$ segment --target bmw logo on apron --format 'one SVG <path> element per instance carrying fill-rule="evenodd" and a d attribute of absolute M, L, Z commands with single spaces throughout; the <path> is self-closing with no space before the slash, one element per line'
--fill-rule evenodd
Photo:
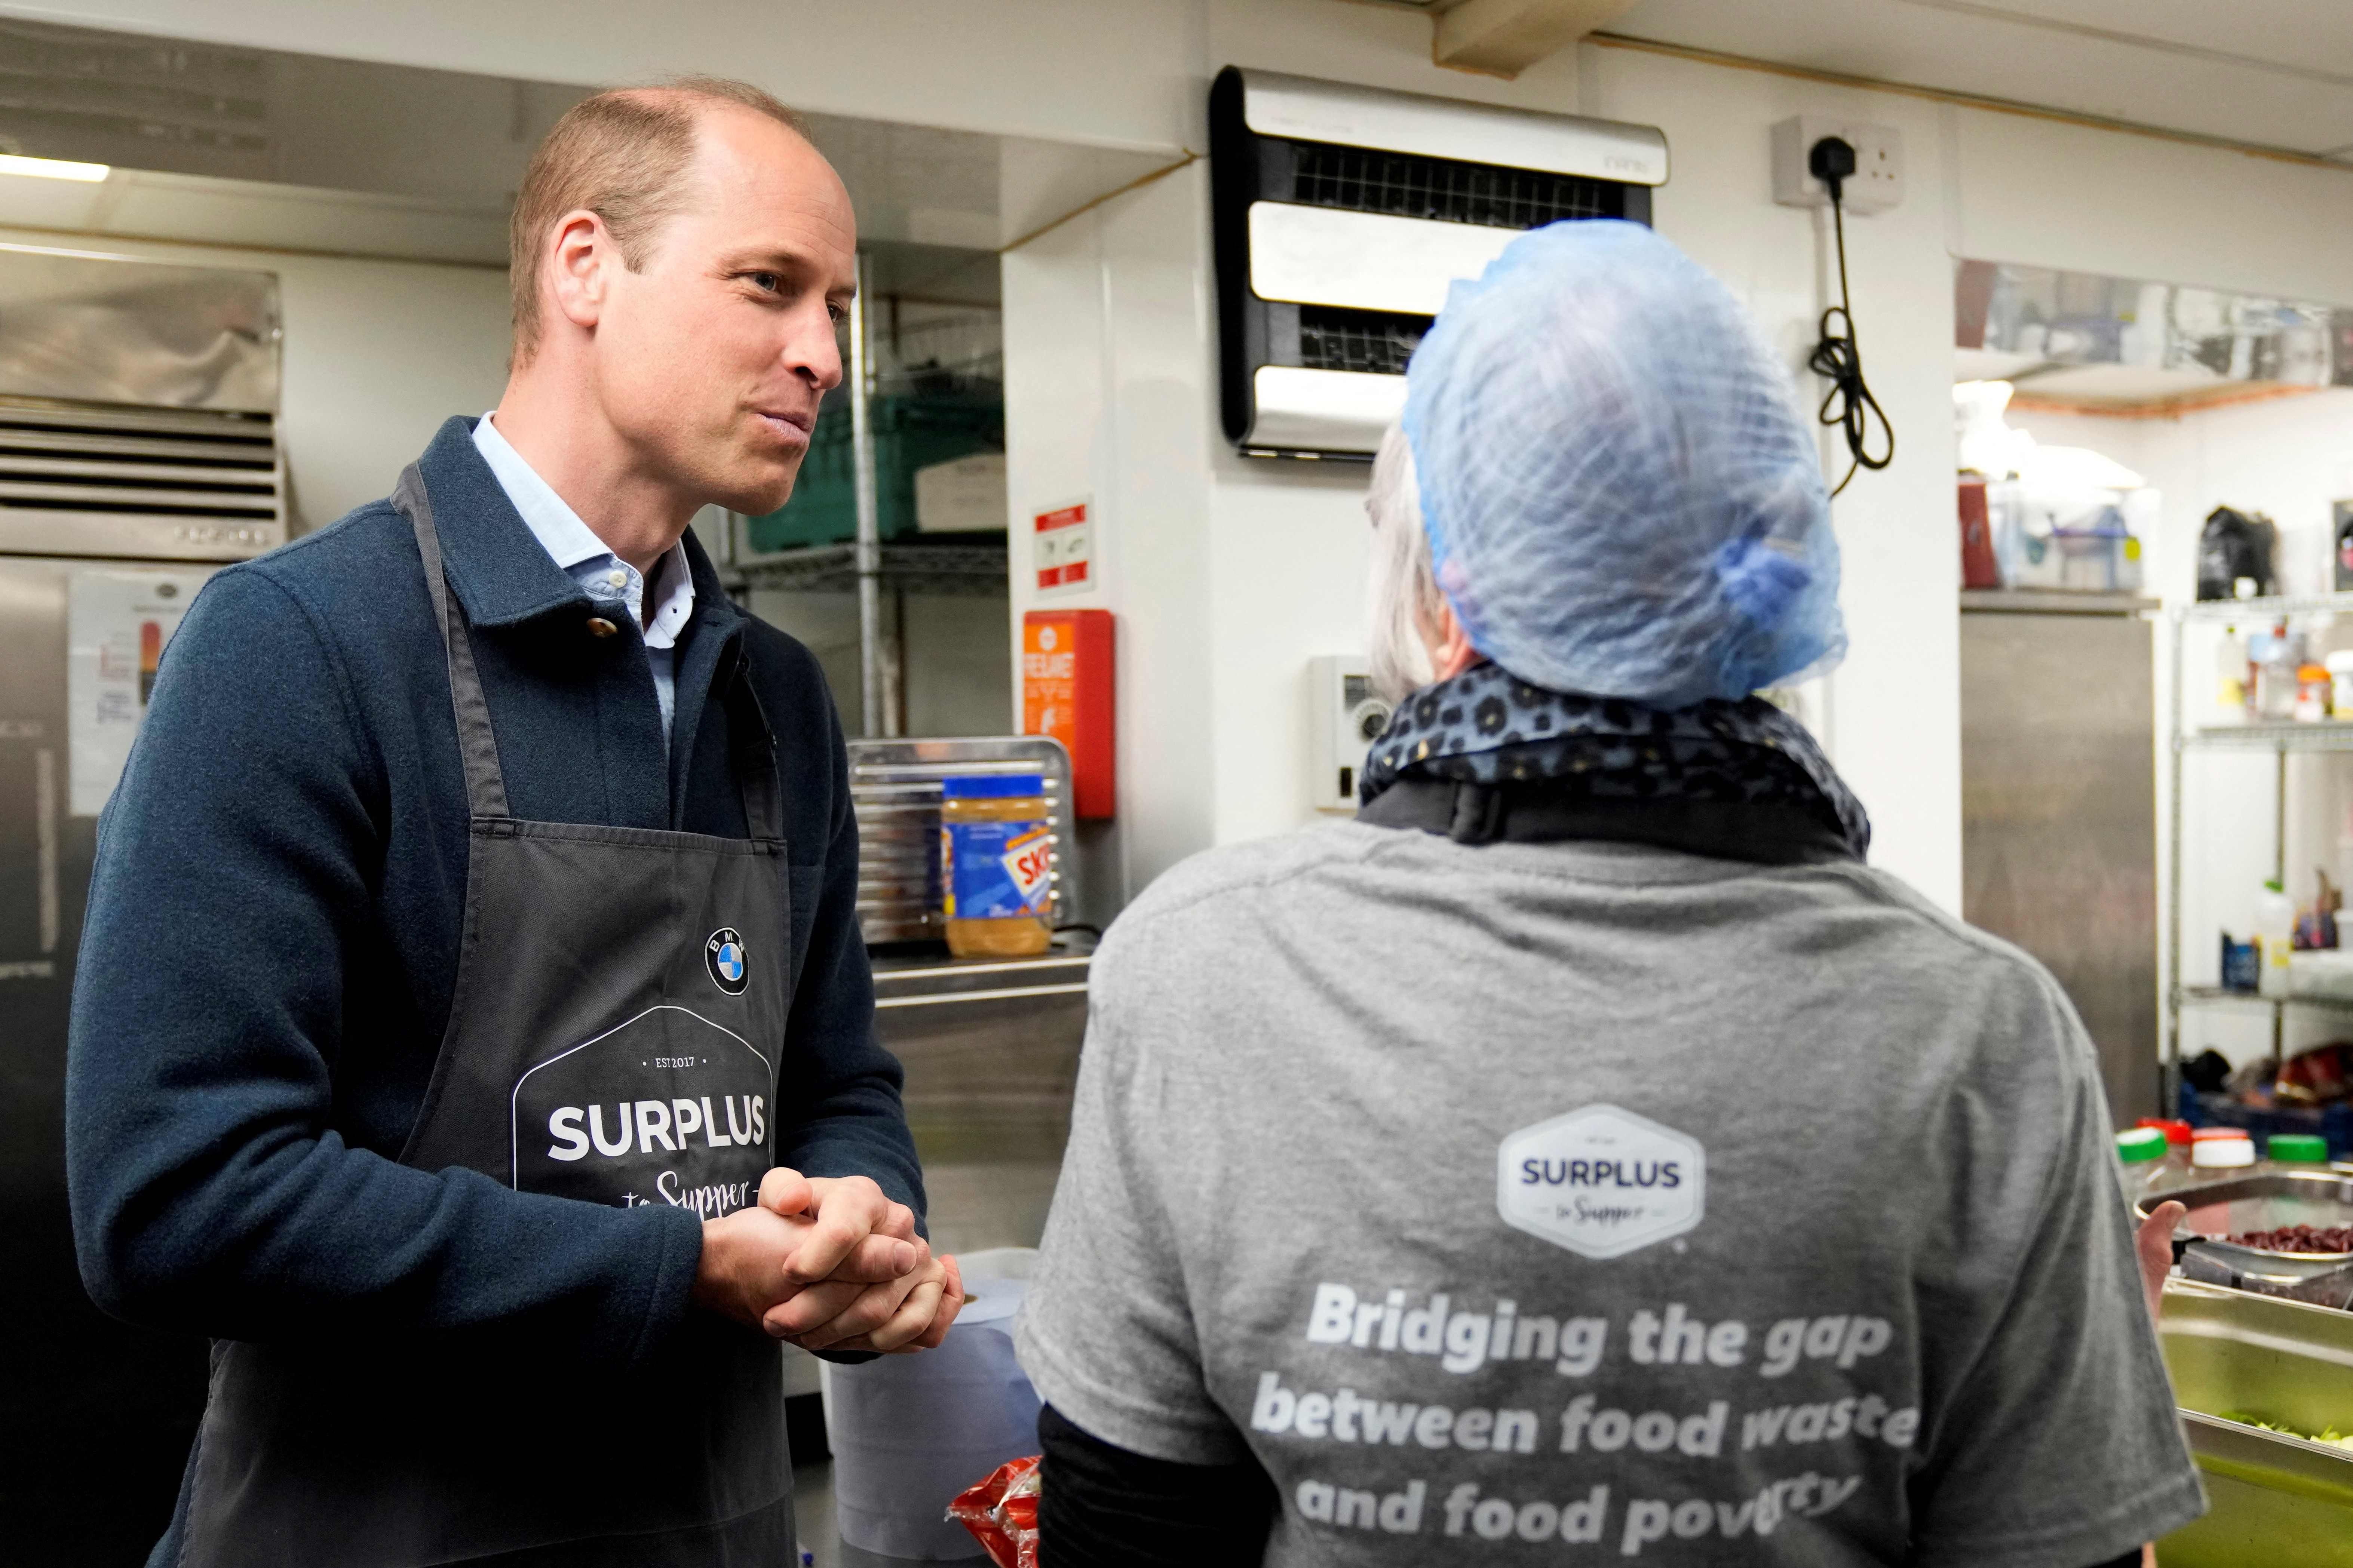
<path fill-rule="evenodd" d="M 742 994 L 747 985 L 748 968 L 742 939 L 733 928 L 720 928 L 707 939 L 705 950 L 706 966 L 713 981 L 723 993 L 732 995 Z"/>

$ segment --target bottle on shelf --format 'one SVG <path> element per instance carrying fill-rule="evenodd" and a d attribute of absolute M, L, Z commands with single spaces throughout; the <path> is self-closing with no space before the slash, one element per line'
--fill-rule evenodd
<path fill-rule="evenodd" d="M 2330 718 L 2338 721 L 2353 721 L 2353 650 L 2341 650 L 2326 655 L 2324 664 L 2331 678 Z"/>
<path fill-rule="evenodd" d="M 2340 935 L 2337 917 L 2343 909 L 2342 889 L 2332 880 L 2326 867 L 2316 869 L 2317 892 L 2313 905 L 2299 909 L 2295 935 L 2295 946 L 2305 951 L 2331 951 L 2340 947 Z"/>
<path fill-rule="evenodd" d="M 2295 638 L 2284 623 L 2250 637 L 2250 652 L 2254 664 L 2253 717 L 2261 722 L 2286 722 L 2294 720 L 2298 689 L 2297 672 L 2303 662 Z"/>
<path fill-rule="evenodd" d="M 2281 879 L 2267 879 L 2255 905 L 2255 938 L 2259 952 L 2259 993 L 2276 997 L 2287 994 L 2296 913 L 2293 901 L 2286 896 Z"/>
<path fill-rule="evenodd" d="M 2236 627 L 2226 627 L 2219 641 L 2217 659 L 2216 710 L 2214 723 L 2225 725 L 2241 724 L 2247 721 L 2252 695 L 2252 671 L 2247 645 Z"/>

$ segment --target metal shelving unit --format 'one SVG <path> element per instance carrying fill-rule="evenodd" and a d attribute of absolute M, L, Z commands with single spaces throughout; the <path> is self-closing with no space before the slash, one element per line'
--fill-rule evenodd
<path fill-rule="evenodd" d="M 715 552 L 722 582 L 731 592 L 755 589 L 856 595 L 860 679 L 858 734 L 868 739 L 897 739 L 904 718 L 903 643 L 898 609 L 885 617 L 884 593 L 1002 597 L 1008 586 L 1008 542 L 1004 532 L 936 535 L 886 543 L 881 539 L 872 409 L 888 379 L 880 364 L 872 303 L 880 300 L 874 254 L 861 250 L 857 257 L 858 285 L 842 336 L 843 382 L 850 423 L 855 536 L 846 542 L 765 552 L 752 549 L 747 519 L 730 511 Z M 891 373 L 902 384 L 908 376 L 1002 374 L 1001 348 L 992 353 L 963 353 L 951 366 L 934 363 Z M 890 300 L 891 342 L 899 344 L 897 299 Z"/>
<path fill-rule="evenodd" d="M 1003 536 L 980 534 L 955 543 L 880 544 L 875 574 L 881 586 L 920 594 L 999 596 L 1005 593 L 1008 558 Z M 801 592 L 842 592 L 854 590 L 860 581 L 857 545 L 839 543 L 758 555 L 744 552 L 729 570 L 729 586 Z"/>
<path fill-rule="evenodd" d="M 2267 1009 L 2272 1018 L 2274 1057 L 2283 1052 L 2285 1012 L 2292 1006 L 2353 1011 L 2353 997 L 2260 994 L 2182 984 L 2182 875 L 2185 809 L 2183 789 L 2186 759 L 2192 753 L 2271 752 L 2274 759 L 2274 876 L 2284 884 L 2287 871 L 2287 759 L 2291 754 L 2353 752 L 2353 721 L 2275 722 L 2190 726 L 2183 722 L 2186 633 L 2191 625 L 2243 624 L 2322 615 L 2353 615 L 2353 592 L 2315 596 L 2275 596 L 2197 603 L 2168 611 L 2171 643 L 2171 698 L 2168 716 L 2169 784 L 2168 853 L 2166 1042 L 2162 1092 L 2168 1115 L 2179 1100 L 2182 1013 L 2187 1006 L 2214 1006 Z"/>

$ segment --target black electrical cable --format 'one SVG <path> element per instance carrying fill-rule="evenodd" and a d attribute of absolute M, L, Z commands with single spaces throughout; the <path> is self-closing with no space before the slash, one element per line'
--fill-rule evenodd
<path fill-rule="evenodd" d="M 1840 303 L 1824 310 L 1820 320 L 1820 337 L 1810 358 L 1810 368 L 1831 383 L 1819 411 L 1820 423 L 1841 429 L 1852 460 L 1848 473 L 1830 494 L 1841 494 L 1860 469 L 1882 470 L 1891 464 L 1895 446 L 1892 426 L 1865 382 L 1852 317 L 1842 225 L 1842 183 L 1854 168 L 1854 149 L 1841 139 L 1827 137 L 1814 146 L 1810 156 L 1810 170 L 1827 185 L 1832 208 L 1841 296 Z M 1875 417 L 1885 438 L 1884 449 L 1875 458 L 1867 450 L 1868 421 Z M 1833 331 L 1833 317 L 1841 329 Z"/>

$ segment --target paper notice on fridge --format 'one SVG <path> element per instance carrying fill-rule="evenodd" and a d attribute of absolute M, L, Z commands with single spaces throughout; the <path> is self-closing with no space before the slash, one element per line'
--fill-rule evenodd
<path fill-rule="evenodd" d="M 69 771 L 69 811 L 76 816 L 99 816 L 121 777 L 151 697 L 163 650 L 209 572 L 166 573 L 91 570 L 74 574 L 69 586 L 68 679 Z"/>

